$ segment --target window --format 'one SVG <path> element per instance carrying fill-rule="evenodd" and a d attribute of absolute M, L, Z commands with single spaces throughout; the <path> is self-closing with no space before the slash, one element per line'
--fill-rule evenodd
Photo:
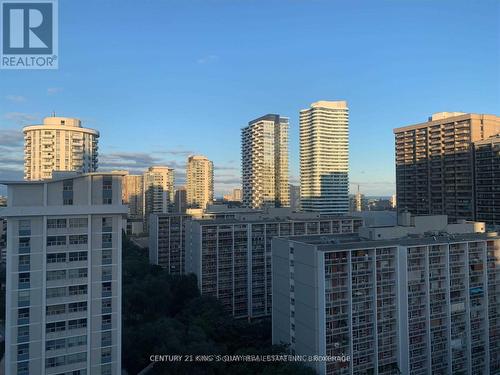
<path fill-rule="evenodd" d="M 88 237 L 86 236 L 88 235 L 70 235 L 69 238 L 69 244 L 72 245 L 82 245 L 87 244 Z"/>
<path fill-rule="evenodd" d="M 102 284 L 102 297 L 111 297 L 112 293 L 112 283 L 110 282 L 106 282 Z"/>
<path fill-rule="evenodd" d="M 112 192 L 113 194 L 112 187 L 112 177 L 110 176 L 106 176 L 104 177 L 103 178 L 103 204 L 112 204 Z"/>
<path fill-rule="evenodd" d="M 69 221 L 69 227 L 72 228 L 85 228 L 88 226 L 88 222 L 87 218 L 70 218 Z"/>
<path fill-rule="evenodd" d="M 20 289 L 23 288 L 29 288 L 30 286 L 30 273 L 28 272 L 18 273 L 18 285 Z"/>
<path fill-rule="evenodd" d="M 62 280 L 66 279 L 66 270 L 58 270 L 54 271 L 47 271 L 47 281 Z"/>
<path fill-rule="evenodd" d="M 66 219 L 48 219 L 47 222 L 47 228 L 50 229 L 61 229 L 66 228 Z"/>
<path fill-rule="evenodd" d="M 46 368 L 51 368 L 65 365 L 65 356 L 59 356 L 57 357 L 46 358 Z"/>
<path fill-rule="evenodd" d="M 30 305 L 30 291 L 28 290 L 21 290 L 23 291 L 18 291 L 18 306 L 21 307 L 26 307 Z"/>
<path fill-rule="evenodd" d="M 85 268 L 80 268 L 76 269 L 72 269 L 68 270 L 68 277 L 71 279 L 82 278 L 86 278 L 87 276 L 87 269 Z"/>
<path fill-rule="evenodd" d="M 47 246 L 62 246 L 66 245 L 66 236 L 48 236 L 47 239 Z"/>
<path fill-rule="evenodd" d="M 61 332 L 66 330 L 66 323 L 65 321 L 61 321 L 59 322 L 47 323 L 46 326 L 46 333 L 48 333 Z"/>
<path fill-rule="evenodd" d="M 102 264 L 111 264 L 112 262 L 112 251 L 110 250 L 102 250 Z"/>
<path fill-rule="evenodd" d="M 103 217 L 102 220 L 102 232 L 112 232 L 113 217 Z"/>
<path fill-rule="evenodd" d="M 112 375 L 112 369 L 111 364 L 106 364 L 102 366 L 101 367 L 101 375 Z"/>
<path fill-rule="evenodd" d="M 102 347 L 111 346 L 112 344 L 112 335 L 111 331 L 106 331 L 108 332 L 102 332 L 101 339 L 101 345 Z"/>
<path fill-rule="evenodd" d="M 82 295 L 87 294 L 87 285 L 78 285 L 74 286 L 69 286 L 69 295 L 71 296 L 78 295 Z"/>
<path fill-rule="evenodd" d="M 65 263 L 66 261 L 66 253 L 56 253 L 52 254 L 47 254 L 47 263 Z"/>
<path fill-rule="evenodd" d="M 82 353 L 73 354 L 69 355 L 66 356 L 66 363 L 69 364 L 67 365 L 81 362 L 85 362 L 87 353 L 86 352 L 82 352 Z"/>
<path fill-rule="evenodd" d="M 17 346 L 17 360 L 20 361 L 28 360 L 29 358 L 29 344 L 21 344 Z"/>
<path fill-rule="evenodd" d="M 29 324 L 30 312 L 29 308 L 22 308 L 18 310 L 18 324 L 20 325 L 25 324 Z"/>
<path fill-rule="evenodd" d="M 29 341 L 29 326 L 21 326 L 19 327 L 18 328 L 17 341 L 18 343 L 25 342 Z"/>
<path fill-rule="evenodd" d="M 66 305 L 64 304 L 60 304 L 56 305 L 46 306 L 46 314 L 49 316 L 54 315 L 65 314 L 66 312 Z"/>
<path fill-rule="evenodd" d="M 27 362 L 19 362 L 17 365 L 17 375 L 29 375 L 29 361 L 25 361 Z"/>
<path fill-rule="evenodd" d="M 46 351 L 63 349 L 66 347 L 65 341 L 67 340 L 63 339 L 58 339 L 56 340 L 50 340 L 46 341 Z"/>
<path fill-rule="evenodd" d="M 110 267 L 103 267 L 102 270 L 102 280 L 105 281 L 111 281 L 112 279 L 112 268 Z"/>
<path fill-rule="evenodd" d="M 28 255 L 21 255 L 19 256 L 18 265 L 18 270 L 21 271 L 29 271 L 30 269 L 30 256 Z"/>
<path fill-rule="evenodd" d="M 112 353 L 111 348 L 103 348 L 101 352 L 101 363 L 107 363 L 111 362 Z"/>
<path fill-rule="evenodd" d="M 31 224 L 30 220 L 19 220 L 18 225 L 18 235 L 21 236 L 30 236 L 31 234 Z"/>
<path fill-rule="evenodd" d="M 79 302 L 75 303 L 70 303 L 68 306 L 68 313 L 80 312 L 87 311 L 87 303 L 85 302 Z"/>
<path fill-rule="evenodd" d="M 112 327 L 112 319 L 110 314 L 108 315 L 102 315 L 102 330 L 110 330 Z"/>
<path fill-rule="evenodd" d="M 80 252 L 70 252 L 69 255 L 69 262 L 84 261 L 88 260 L 87 259 L 87 253 L 86 251 L 82 251 Z"/>
<path fill-rule="evenodd" d="M 67 344 L 68 348 L 85 345 L 87 344 L 87 337 L 86 335 L 82 335 L 82 336 L 71 337 L 67 339 Z"/>
<path fill-rule="evenodd" d="M 77 319 L 68 321 L 68 330 L 79 329 L 88 327 L 87 326 L 87 322 L 86 318 L 82 318 L 84 319 Z"/>
<path fill-rule="evenodd" d="M 112 312 L 112 300 L 111 298 L 107 298 L 102 300 L 102 314 L 111 314 Z"/>
<path fill-rule="evenodd" d="M 54 298 L 65 297 L 66 295 L 66 288 L 64 287 L 57 287 L 55 288 L 48 288 L 46 292 L 46 298 Z"/>
<path fill-rule="evenodd" d="M 19 238 L 19 253 L 21 254 L 25 254 L 30 252 L 30 238 L 28 237 L 21 237 L 23 238 Z"/>
<path fill-rule="evenodd" d="M 111 248 L 112 246 L 112 234 L 110 233 L 103 233 L 102 236 L 102 248 Z"/>
<path fill-rule="evenodd" d="M 63 183 L 63 205 L 73 205 L 73 180 L 64 180 Z"/>

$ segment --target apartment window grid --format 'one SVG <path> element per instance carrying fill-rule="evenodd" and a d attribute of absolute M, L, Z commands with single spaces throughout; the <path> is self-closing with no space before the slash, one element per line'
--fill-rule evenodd
<path fill-rule="evenodd" d="M 108 205 L 112 204 L 113 202 L 113 188 L 112 190 L 113 181 L 111 176 L 104 176 L 102 182 L 102 186 L 103 204 Z"/>
<path fill-rule="evenodd" d="M 231 312 L 235 317 L 264 316 L 271 314 L 272 308 L 272 285 L 271 244 L 272 238 L 276 236 L 313 234 L 342 232 L 349 233 L 360 226 L 361 220 L 320 219 L 309 221 L 296 221 L 271 223 L 223 224 L 215 225 L 211 224 L 201 225 L 201 245 L 202 283 L 201 288 L 202 294 L 213 296 L 221 300 L 227 310 Z M 251 284 L 247 271 L 251 268 Z M 251 263 L 247 258 L 250 248 Z M 249 292 L 252 298 L 247 298 Z"/>

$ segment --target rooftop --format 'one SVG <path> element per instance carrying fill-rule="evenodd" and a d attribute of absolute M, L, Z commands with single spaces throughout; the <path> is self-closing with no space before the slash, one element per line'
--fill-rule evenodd
<path fill-rule="evenodd" d="M 31 185 L 49 183 L 71 179 L 76 178 L 81 178 L 89 176 L 124 176 L 127 174 L 122 171 L 102 172 L 80 173 L 72 171 L 53 171 L 53 179 L 37 180 L 0 180 L 0 185 Z"/>
<path fill-rule="evenodd" d="M 369 248 L 392 247 L 401 245 L 404 246 L 422 246 L 432 244 L 442 244 L 491 239 L 500 239 L 498 232 L 490 232 L 488 233 L 474 233 L 452 234 L 432 236 L 428 235 L 417 236 L 409 235 L 403 238 L 384 240 L 369 240 L 361 237 L 357 234 L 318 235 L 300 236 L 293 236 L 286 238 L 282 238 L 279 240 L 288 240 L 299 243 L 304 243 L 316 246 L 317 250 L 322 251 L 329 251 L 348 250 Z"/>

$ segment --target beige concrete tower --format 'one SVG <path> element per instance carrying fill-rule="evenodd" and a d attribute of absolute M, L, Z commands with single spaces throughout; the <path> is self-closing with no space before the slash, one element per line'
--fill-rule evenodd
<path fill-rule="evenodd" d="M 198 155 L 188 156 L 188 159 L 186 173 L 186 182 L 187 204 L 189 208 L 206 208 L 207 204 L 212 203 L 214 194 L 213 175 L 213 163 L 204 156 Z"/>
<path fill-rule="evenodd" d="M 86 173 L 96 171 L 98 162 L 97 156 L 99 132 L 95 130 L 82 127 L 80 119 L 59 117 L 46 117 L 41 125 L 35 125 L 24 127 L 24 179 L 31 180 L 51 179 L 53 171 L 76 171 Z"/>
<path fill-rule="evenodd" d="M 252 121 L 242 131 L 242 164 L 243 206 L 250 208 L 275 207 L 286 207 L 290 205 L 289 193 L 288 146 L 288 131 L 289 119 L 273 114 L 269 114 Z"/>
<path fill-rule="evenodd" d="M 128 205 L 129 209 L 129 218 L 139 219 L 143 219 L 143 213 L 144 205 L 143 201 L 144 197 L 144 175 L 132 175 L 125 171 L 123 179 L 122 198 L 124 204 Z"/>
<path fill-rule="evenodd" d="M 349 110 L 346 101 L 320 101 L 312 104 L 310 108 L 300 111 L 300 181 L 301 204 L 302 210 L 317 212 L 324 214 L 346 214 L 349 210 L 348 183 L 348 160 L 349 156 L 348 123 Z"/>
<path fill-rule="evenodd" d="M 169 212 L 169 205 L 174 203 L 174 169 L 164 166 L 154 166 L 149 168 L 144 174 L 144 208 L 146 228 L 148 228 L 149 216 L 152 213 L 165 213 Z"/>

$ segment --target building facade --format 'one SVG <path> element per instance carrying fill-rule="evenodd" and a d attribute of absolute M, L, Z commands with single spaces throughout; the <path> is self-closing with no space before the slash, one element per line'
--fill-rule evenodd
<path fill-rule="evenodd" d="M 185 274 L 185 230 L 186 222 L 192 220 L 192 216 L 188 214 L 181 214 L 175 213 L 173 214 L 155 214 L 151 215 L 149 238 L 149 260 L 151 264 L 158 265 L 167 270 L 169 274 Z"/>
<path fill-rule="evenodd" d="M 177 213 L 185 213 L 187 208 L 187 194 L 186 189 L 184 186 L 180 186 L 175 190 L 174 205 L 174 212 Z"/>
<path fill-rule="evenodd" d="M 348 182 L 349 160 L 349 110 L 346 101 L 320 101 L 312 104 L 310 108 L 300 111 L 300 180 L 301 206 L 302 210 L 316 212 L 323 214 L 345 214 L 349 212 Z"/>
<path fill-rule="evenodd" d="M 149 260 L 151 264 L 158 265 L 165 269 L 171 274 L 185 274 L 185 254 L 186 242 L 190 239 L 185 237 L 186 222 L 192 220 L 234 219 L 243 215 L 259 215 L 261 211 L 238 208 L 230 208 L 226 205 L 215 205 L 209 206 L 204 210 L 200 209 L 187 209 L 185 213 L 157 214 L 152 214 L 149 235 Z"/>
<path fill-rule="evenodd" d="M 208 160 L 205 156 L 196 155 L 188 157 L 186 173 L 186 183 L 187 205 L 191 208 L 200 208 L 204 209 L 208 204 L 212 204 L 214 197 L 213 165 L 212 161 Z"/>
<path fill-rule="evenodd" d="M 290 209 L 288 215 L 271 210 L 267 214 L 242 216 L 233 219 L 193 220 L 186 223 L 186 272 L 196 274 L 202 295 L 208 295 L 218 298 L 229 312 L 236 318 L 255 318 L 270 315 L 272 306 L 271 241 L 274 237 L 305 234 L 351 233 L 357 231 L 362 224 L 362 219 L 349 217 L 323 218 L 313 214 L 292 214 Z"/>
<path fill-rule="evenodd" d="M 288 133 L 289 119 L 277 115 L 269 114 L 252 121 L 242 129 L 241 135 L 242 159 L 242 190 L 243 194 L 242 201 L 244 207 L 255 209 L 267 207 L 289 207 L 289 198 Z"/>
<path fill-rule="evenodd" d="M 23 128 L 24 138 L 24 179 L 31 180 L 51 179 L 53 171 L 75 171 L 87 173 L 96 171 L 98 166 L 98 145 L 99 131 L 82 127 L 80 119 L 57 117 L 46 117 L 41 125 L 28 126 Z"/>
<path fill-rule="evenodd" d="M 475 187 L 475 219 L 493 225 L 500 225 L 500 134 L 474 143 Z"/>
<path fill-rule="evenodd" d="M 8 207 L 1 212 L 8 222 L 7 279 L 5 341 L 5 366 L 7 374 L 30 375 L 42 374 L 103 375 L 121 375 L 121 261 L 122 221 L 128 212 L 121 199 L 121 175 L 109 173 L 94 173 L 81 175 L 54 175 L 53 180 L 16 182 L 8 182 Z"/>
<path fill-rule="evenodd" d="M 154 213 L 167 213 L 173 204 L 175 191 L 174 188 L 174 169 L 164 166 L 154 166 L 149 168 L 144 174 L 144 205 L 145 229 L 148 230 L 149 216 Z"/>
<path fill-rule="evenodd" d="M 498 374 L 500 370 L 500 312 L 498 303 L 500 296 L 500 238 L 497 233 L 484 233 L 485 224 L 472 222 L 447 225 L 447 218 L 427 216 L 415 219 L 411 226 L 361 228 L 359 235 L 308 236 L 273 239 L 273 344 L 290 344 L 291 351 L 299 355 L 321 355 L 348 359 L 311 363 L 320 374 L 406 374 L 410 375 L 439 374 Z M 424 234 L 433 229 L 436 235 Z"/>
<path fill-rule="evenodd" d="M 443 112 L 432 115 L 427 122 L 395 129 L 396 175 L 396 191 L 399 211 L 407 210 L 416 215 L 445 214 L 453 221 L 461 219 L 474 220 L 475 214 L 474 171 L 473 142 L 485 139 L 496 134 L 500 133 L 500 117 L 491 115 L 456 113 Z"/>
<path fill-rule="evenodd" d="M 299 211 L 301 210 L 300 197 L 300 186 L 290 184 L 289 186 L 290 196 L 290 205 L 291 209 L 295 211 Z"/>
<path fill-rule="evenodd" d="M 124 172 L 124 176 L 122 182 L 122 199 L 124 204 L 127 205 L 129 210 L 128 217 L 132 219 L 143 219 L 144 215 L 143 209 L 144 209 L 144 175 L 132 175 L 127 172 Z"/>

